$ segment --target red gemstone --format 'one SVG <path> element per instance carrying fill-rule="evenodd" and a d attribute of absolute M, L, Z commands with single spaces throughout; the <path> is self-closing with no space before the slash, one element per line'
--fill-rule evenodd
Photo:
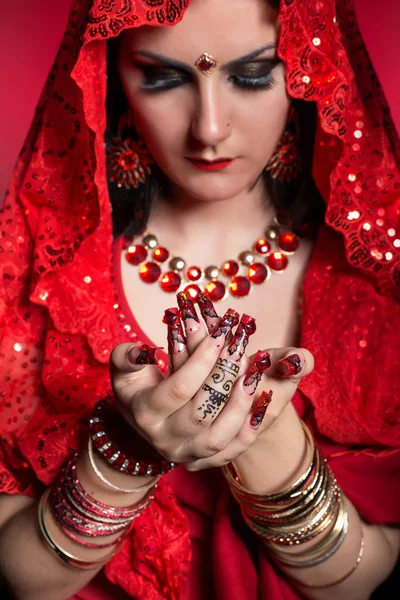
<path fill-rule="evenodd" d="M 170 272 L 165 273 L 160 280 L 160 285 L 163 291 L 170 293 L 174 292 L 178 290 L 181 284 L 181 278 L 178 273 L 172 271 L 168 271 Z"/>
<path fill-rule="evenodd" d="M 184 290 L 185 293 L 189 294 L 193 301 L 196 301 L 197 299 L 197 295 L 202 291 L 200 287 L 198 285 L 194 284 L 190 284 L 186 286 Z"/>
<path fill-rule="evenodd" d="M 125 461 L 126 457 L 125 455 L 121 453 L 115 461 L 114 460 L 113 466 L 119 469 L 120 469 Z"/>
<path fill-rule="evenodd" d="M 187 269 L 186 274 L 187 279 L 191 281 L 198 281 L 201 279 L 202 275 L 202 271 L 199 267 L 195 266 L 192 266 Z"/>
<path fill-rule="evenodd" d="M 157 247 L 153 252 L 153 259 L 160 263 L 163 263 L 168 260 L 169 256 L 169 251 L 165 248 L 161 247 Z"/>
<path fill-rule="evenodd" d="M 248 278 L 252 283 L 259 284 L 265 281 L 268 275 L 268 271 L 266 267 L 261 263 L 255 263 L 248 268 Z"/>
<path fill-rule="evenodd" d="M 210 282 L 205 286 L 205 290 L 208 294 L 213 302 L 219 301 L 219 300 L 223 299 L 226 293 L 226 288 L 224 284 L 217 280 L 215 280 Z"/>
<path fill-rule="evenodd" d="M 140 245 L 134 245 L 129 247 L 127 252 L 125 256 L 127 261 L 131 264 L 136 266 L 143 262 L 147 257 L 147 250 L 144 246 Z"/>
<path fill-rule="evenodd" d="M 161 274 L 161 269 L 158 264 L 152 262 L 148 262 L 142 266 L 139 271 L 139 275 L 142 280 L 146 283 L 153 283 L 158 280 Z"/>
<path fill-rule="evenodd" d="M 267 258 L 266 262 L 270 269 L 277 272 L 283 271 L 287 267 L 288 261 L 287 257 L 279 251 L 275 251 Z"/>
<path fill-rule="evenodd" d="M 248 295 L 250 291 L 251 286 L 249 281 L 246 277 L 242 276 L 237 276 L 232 279 L 229 283 L 229 290 L 232 295 L 236 297 L 243 297 Z"/>
<path fill-rule="evenodd" d="M 225 275 L 232 277 L 236 275 L 238 273 L 239 269 L 239 264 L 235 261 L 231 260 L 233 261 L 229 261 L 225 262 L 222 268 Z"/>
<path fill-rule="evenodd" d="M 299 245 L 299 240 L 296 235 L 292 233 L 286 232 L 288 233 L 283 233 L 279 236 L 278 241 L 279 246 L 283 251 L 288 252 L 295 252 Z"/>
<path fill-rule="evenodd" d="M 267 255 L 271 250 L 271 246 L 269 242 L 265 239 L 264 238 L 260 238 L 256 243 L 254 247 L 257 252 L 262 255 Z"/>

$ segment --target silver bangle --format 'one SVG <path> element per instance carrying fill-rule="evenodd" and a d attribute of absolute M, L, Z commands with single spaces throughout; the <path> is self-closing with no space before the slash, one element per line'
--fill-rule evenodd
<path fill-rule="evenodd" d="M 89 460 L 92 468 L 95 474 L 102 482 L 115 491 L 134 494 L 135 493 L 141 493 L 147 491 L 156 485 L 162 476 L 160 474 L 151 484 L 147 484 L 143 486 L 133 489 L 122 488 L 114 484 L 107 479 L 101 472 L 97 466 L 95 462 L 93 450 L 93 445 L 92 441 L 91 436 L 89 436 L 88 445 L 88 450 Z"/>

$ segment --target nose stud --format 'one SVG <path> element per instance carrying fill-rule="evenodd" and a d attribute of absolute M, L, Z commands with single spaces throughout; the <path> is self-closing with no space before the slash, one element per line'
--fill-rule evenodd
<path fill-rule="evenodd" d="M 207 53 L 204 53 L 196 60 L 195 65 L 202 74 L 209 76 L 216 67 L 217 67 L 218 63 L 216 59 L 211 55 Z"/>

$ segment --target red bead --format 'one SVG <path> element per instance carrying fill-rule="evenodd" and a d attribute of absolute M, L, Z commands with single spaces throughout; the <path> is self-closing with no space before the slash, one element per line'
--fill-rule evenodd
<path fill-rule="evenodd" d="M 125 456 L 122 452 L 118 457 L 112 464 L 114 468 L 120 469 L 125 461 L 126 459 L 126 454 Z"/>
<path fill-rule="evenodd" d="M 136 461 L 132 459 L 129 459 L 128 465 L 125 470 L 126 473 L 131 474 L 134 472 L 136 464 Z"/>
<path fill-rule="evenodd" d="M 97 448 L 100 448 L 105 444 L 111 441 L 108 435 L 106 433 L 106 435 L 99 438 L 96 438 L 96 440 L 94 440 L 94 443 Z"/>
<path fill-rule="evenodd" d="M 255 263 L 248 268 L 248 278 L 251 282 L 255 284 L 259 284 L 265 281 L 268 275 L 268 271 L 266 267 L 261 263 Z"/>
<path fill-rule="evenodd" d="M 138 475 L 144 475 L 146 474 L 148 465 L 143 461 L 139 461 L 139 466 L 140 464 Z"/>
<path fill-rule="evenodd" d="M 186 272 L 186 276 L 189 281 L 193 281 L 195 282 L 200 280 L 203 274 L 201 269 L 196 266 L 192 266 L 188 268 Z"/>
<path fill-rule="evenodd" d="M 224 263 L 222 269 L 225 275 L 232 277 L 236 275 L 238 273 L 239 269 L 239 264 L 235 261 L 231 260 L 233 261 L 228 261 Z"/>
<path fill-rule="evenodd" d="M 251 286 L 249 281 L 247 277 L 241 276 L 237 276 L 232 279 L 229 283 L 229 290 L 232 295 L 236 297 L 243 297 L 248 295 L 250 291 Z"/>
<path fill-rule="evenodd" d="M 102 453 L 103 457 L 107 459 L 108 460 L 117 452 L 117 448 L 113 443 L 111 446 Z"/>
<path fill-rule="evenodd" d="M 127 261 L 131 264 L 136 266 L 143 262 L 147 257 L 147 250 L 144 246 L 140 245 L 134 245 L 129 247 L 127 252 L 125 256 Z"/>
<path fill-rule="evenodd" d="M 157 247 L 153 252 L 153 259 L 160 263 L 163 263 L 167 261 L 169 257 L 169 251 L 165 248 L 161 247 Z"/>
<path fill-rule="evenodd" d="M 142 266 L 139 271 L 139 275 L 142 280 L 146 283 L 153 283 L 158 280 L 161 274 L 161 269 L 158 264 L 152 262 L 148 262 Z"/>
<path fill-rule="evenodd" d="M 185 293 L 189 294 L 193 301 L 196 301 L 197 297 L 198 294 L 202 291 L 200 287 L 198 285 L 194 284 L 190 284 L 186 286 L 184 290 Z"/>
<path fill-rule="evenodd" d="M 170 293 L 174 292 L 178 290 L 181 284 L 181 278 L 179 274 L 170 270 L 169 272 L 165 273 L 160 280 L 160 285 L 163 291 Z"/>
<path fill-rule="evenodd" d="M 283 271 L 287 267 L 288 261 L 287 257 L 279 251 L 275 251 L 267 258 L 266 262 L 270 269 L 277 272 Z"/>
<path fill-rule="evenodd" d="M 266 239 L 262 238 L 260 238 L 256 243 L 254 247 L 256 251 L 260 254 L 265 256 L 266 255 L 271 251 L 271 245 Z"/>
<path fill-rule="evenodd" d="M 208 294 L 213 302 L 219 301 L 219 300 L 223 299 L 226 293 L 226 288 L 224 284 L 217 280 L 215 280 L 210 282 L 205 286 L 205 290 Z"/>
<path fill-rule="evenodd" d="M 286 232 L 288 233 L 283 233 L 279 236 L 278 240 L 278 244 L 281 249 L 286 252 L 295 252 L 299 245 L 299 240 L 296 235 L 292 233 Z"/>

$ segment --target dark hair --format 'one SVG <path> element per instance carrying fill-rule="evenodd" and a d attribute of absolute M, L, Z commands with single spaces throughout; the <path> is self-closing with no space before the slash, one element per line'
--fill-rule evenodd
<path fill-rule="evenodd" d="M 300 130 L 299 154 L 301 158 L 301 174 L 294 183 L 283 183 L 271 177 L 266 170 L 262 175 L 265 179 L 270 198 L 277 212 L 293 231 L 301 235 L 314 235 L 324 218 L 326 206 L 315 185 L 312 175 L 312 168 L 316 122 L 316 109 L 314 103 L 293 99 L 293 106 L 298 115 Z M 150 214 L 153 198 L 158 191 L 168 192 L 168 179 L 156 164 L 151 166 L 152 174 L 146 178 L 146 182 L 135 189 L 126 190 L 107 180 L 112 209 L 114 237 L 124 235 L 131 237 L 145 229 Z M 106 147 L 110 147 L 117 134 L 119 119 L 129 108 L 116 66 L 117 62 L 118 38 L 108 41 L 108 85 L 106 107 L 107 114 Z M 137 140 L 137 134 L 132 128 L 122 133 Z"/>

